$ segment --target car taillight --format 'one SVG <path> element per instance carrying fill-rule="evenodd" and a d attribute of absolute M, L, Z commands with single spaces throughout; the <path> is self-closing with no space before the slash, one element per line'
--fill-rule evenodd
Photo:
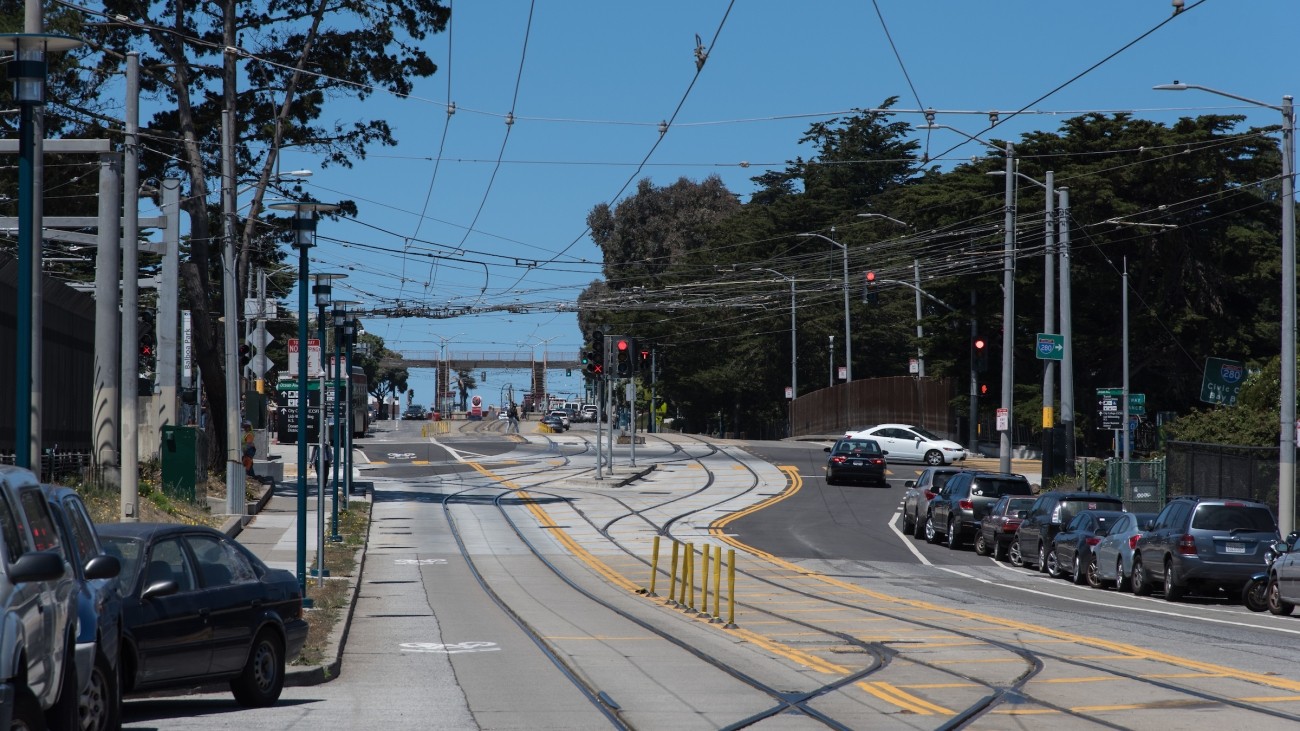
<path fill-rule="evenodd" d="M 870 460 L 871 464 L 876 465 L 885 465 L 885 460 L 879 457 L 875 457 Z"/>
<path fill-rule="evenodd" d="M 841 456 L 833 456 L 830 461 L 835 464 L 841 464 L 846 461 L 845 457 Z"/>
<path fill-rule="evenodd" d="M 1137 544 L 1141 535 L 1135 534 L 1130 536 L 1128 540 L 1128 544 L 1131 550 L 1135 550 Z"/>
<path fill-rule="evenodd" d="M 924 493 L 925 497 L 927 501 L 932 500 L 936 495 L 936 493 L 931 491 L 927 489 Z"/>
<path fill-rule="evenodd" d="M 1085 537 L 1085 543 L 1090 546 L 1094 546 L 1099 544 L 1101 539 L 1095 536 Z"/>
<path fill-rule="evenodd" d="M 1178 544 L 1179 553 L 1185 555 L 1195 555 L 1197 551 L 1196 545 L 1194 537 L 1188 534 L 1186 534 L 1180 538 Z"/>
<path fill-rule="evenodd" d="M 973 507 L 971 500 L 960 500 L 959 505 L 960 509 L 965 510 L 971 510 Z"/>
<path fill-rule="evenodd" d="M 1003 532 L 1012 533 L 1017 531 L 1021 521 L 1017 520 L 1007 520 L 1004 525 Z"/>

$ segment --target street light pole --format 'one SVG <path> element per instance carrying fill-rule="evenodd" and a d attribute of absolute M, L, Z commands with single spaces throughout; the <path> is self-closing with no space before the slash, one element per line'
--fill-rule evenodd
<path fill-rule="evenodd" d="M 849 290 L 848 259 L 847 246 L 830 237 L 816 233 L 801 233 L 797 235 L 804 238 L 812 237 L 821 239 L 841 249 L 843 254 L 842 258 L 843 266 L 843 298 L 845 333 L 846 382 L 851 382 L 853 378 L 852 369 L 851 330 Z M 836 231 L 832 225 L 831 230 L 832 236 Z M 846 389 L 846 400 L 848 394 Z"/>
<path fill-rule="evenodd" d="M 1280 106 L 1193 84 L 1184 84 L 1176 81 L 1172 84 L 1156 85 L 1154 90 L 1176 90 L 1195 89 L 1281 112 L 1283 118 L 1281 147 L 1282 157 L 1282 228 L 1281 232 L 1282 264 L 1281 359 L 1278 514 L 1280 535 L 1286 536 L 1295 529 L 1296 493 L 1296 289 L 1294 174 L 1295 170 L 1295 119 L 1292 95 L 1285 95 Z"/>
<path fill-rule="evenodd" d="M 298 284 L 299 296 L 297 420 L 296 428 L 297 444 L 297 469 L 296 576 L 305 607 L 312 603 L 306 597 L 306 475 L 308 458 L 307 445 L 308 400 L 308 289 L 307 285 L 309 268 L 308 250 L 315 245 L 316 214 L 337 210 L 338 205 L 308 201 L 272 204 L 271 209 L 293 212 L 292 227 L 294 234 L 293 246 L 299 250 L 299 269 Z"/>
<path fill-rule="evenodd" d="M 764 268 L 756 268 L 752 271 L 764 271 L 772 273 L 789 282 L 791 303 L 790 307 L 791 359 L 790 365 L 791 371 L 791 390 L 789 424 L 790 436 L 793 436 L 792 404 L 797 397 L 797 331 L 796 308 L 796 279 L 792 276 L 788 276 L 772 269 Z"/>

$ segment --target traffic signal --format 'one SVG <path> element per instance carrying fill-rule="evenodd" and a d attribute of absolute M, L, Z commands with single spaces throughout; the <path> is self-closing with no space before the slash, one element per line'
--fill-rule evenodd
<path fill-rule="evenodd" d="M 977 372 L 985 372 L 988 368 L 988 344 L 987 340 L 981 337 L 975 337 L 972 341 L 972 367 Z"/>
<path fill-rule="evenodd" d="M 632 377 L 634 372 L 632 354 L 633 348 L 631 339 L 626 337 L 616 339 L 615 344 L 616 375 L 621 378 L 628 378 Z"/>
<path fill-rule="evenodd" d="M 877 280 L 874 271 L 866 271 L 865 278 L 864 301 L 870 305 L 874 305 L 878 304 Z"/>
<path fill-rule="evenodd" d="M 983 396 L 988 395 L 989 391 L 989 387 L 987 383 L 981 383 L 979 386 L 979 395 Z"/>
<path fill-rule="evenodd" d="M 253 355 L 252 346 L 246 343 L 244 343 L 239 345 L 239 353 L 238 351 L 239 363 L 241 369 L 247 368 Z"/>
<path fill-rule="evenodd" d="M 138 337 L 138 374 L 143 377 L 150 376 L 154 373 L 156 358 L 156 346 L 155 335 L 151 329 L 147 331 L 141 331 Z"/>

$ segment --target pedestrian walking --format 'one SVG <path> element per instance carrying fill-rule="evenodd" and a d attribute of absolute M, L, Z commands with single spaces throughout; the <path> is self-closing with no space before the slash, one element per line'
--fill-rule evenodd
<path fill-rule="evenodd" d="M 508 415 L 508 433 L 519 433 L 519 410 L 516 404 L 512 402 L 510 405 Z"/>
<path fill-rule="evenodd" d="M 248 421 L 244 421 L 242 425 L 243 426 L 242 447 L 242 463 L 245 470 L 246 476 L 256 476 L 253 469 L 254 457 L 256 453 L 255 435 L 253 431 L 252 424 Z"/>

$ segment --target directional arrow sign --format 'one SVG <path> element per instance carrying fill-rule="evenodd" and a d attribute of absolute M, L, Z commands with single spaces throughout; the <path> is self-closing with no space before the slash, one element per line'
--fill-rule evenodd
<path fill-rule="evenodd" d="M 1063 359 L 1064 347 L 1064 338 L 1061 334 L 1039 333 L 1037 336 L 1035 353 L 1038 359 L 1059 361 Z"/>

